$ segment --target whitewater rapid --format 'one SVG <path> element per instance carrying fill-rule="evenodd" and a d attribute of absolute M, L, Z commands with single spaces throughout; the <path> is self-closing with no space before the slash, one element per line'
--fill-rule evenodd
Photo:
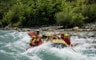
<path fill-rule="evenodd" d="M 33 48 L 31 48 L 26 51 L 26 48 L 30 47 L 29 46 L 29 44 L 28 44 L 31 38 L 30 35 L 29 37 L 27 33 L 29 32 L 20 32 L 12 30 L 13 31 L 6 31 L 0 30 L 0 59 L 3 60 L 96 60 L 96 36 L 94 38 L 93 35 L 96 34 L 96 32 L 69 32 L 72 34 L 71 38 L 72 44 L 78 44 L 74 47 L 70 48 L 66 48 L 60 49 L 53 47 L 51 47 L 49 42 L 47 43 L 45 43 L 40 46 Z M 76 51 L 71 50 L 73 49 Z"/>

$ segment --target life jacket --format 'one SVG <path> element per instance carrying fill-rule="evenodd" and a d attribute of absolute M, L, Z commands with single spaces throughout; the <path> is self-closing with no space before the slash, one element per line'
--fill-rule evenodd
<path fill-rule="evenodd" d="M 33 40 L 30 40 L 30 47 L 29 47 L 25 50 L 28 50 L 30 48 L 41 45 L 42 43 L 42 41 L 40 39 L 39 41 L 35 39 L 31 39 Z"/>
<path fill-rule="evenodd" d="M 64 40 L 68 45 L 71 45 L 70 37 L 64 37 L 63 41 Z"/>
<path fill-rule="evenodd" d="M 44 40 L 49 41 L 49 38 L 48 37 Z"/>
<path fill-rule="evenodd" d="M 49 41 L 53 39 L 50 37 L 48 37 L 44 40 Z"/>
<path fill-rule="evenodd" d="M 42 40 L 40 38 L 38 42 L 37 40 L 37 44 L 38 46 L 42 44 Z"/>
<path fill-rule="evenodd" d="M 36 46 L 36 42 L 35 44 L 36 40 L 37 39 L 31 39 L 30 42 L 30 46 L 34 46 L 32 47 Z"/>
<path fill-rule="evenodd" d="M 35 46 L 38 46 L 42 44 L 42 40 L 41 39 L 39 40 L 33 39 L 35 40 L 31 41 L 31 44 Z"/>

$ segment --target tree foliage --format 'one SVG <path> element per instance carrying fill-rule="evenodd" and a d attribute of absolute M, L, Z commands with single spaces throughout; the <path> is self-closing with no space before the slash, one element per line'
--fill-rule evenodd
<path fill-rule="evenodd" d="M 0 25 L 2 25 L 4 27 L 10 24 L 10 27 L 25 27 L 38 26 L 47 25 L 51 25 L 55 24 L 62 25 L 66 28 L 68 27 L 79 26 L 83 25 L 85 23 L 95 22 L 96 20 L 96 3 L 95 5 L 96 1 L 94 0 L 0 0 Z"/>
<path fill-rule="evenodd" d="M 83 20 L 86 18 L 81 14 L 83 13 L 81 13 L 83 9 L 83 5 L 79 5 L 83 2 L 77 1 L 73 6 L 72 3 L 68 2 L 66 2 L 66 0 L 65 1 L 63 0 L 61 6 L 62 4 L 61 8 L 62 6 L 62 12 L 60 12 L 56 13 L 56 19 L 58 23 L 58 24 L 65 25 L 65 28 L 68 27 L 66 28 L 78 25 L 82 26 L 81 25 L 83 24 Z M 75 6 L 74 7 L 74 5 L 75 5 Z"/>

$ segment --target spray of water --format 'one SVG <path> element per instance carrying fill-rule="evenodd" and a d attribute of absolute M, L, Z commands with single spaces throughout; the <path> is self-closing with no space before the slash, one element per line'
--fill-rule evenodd
<path fill-rule="evenodd" d="M 96 60 L 96 48 L 92 47 L 89 46 L 96 45 L 91 43 L 93 42 L 91 41 L 94 41 L 94 38 L 80 38 L 77 36 L 72 36 L 71 39 L 73 44 L 78 43 L 80 43 L 76 46 L 72 48 L 75 50 L 77 51 L 75 52 L 70 48 L 65 48 L 61 49 L 50 46 L 50 42 L 46 43 L 43 44 L 37 47 L 31 48 L 27 50 L 25 49 L 29 47 L 29 43 L 28 45 L 30 39 L 32 39 L 28 36 L 27 32 L 20 32 L 14 31 L 10 31 L 4 32 L 4 30 L 2 34 L 4 35 L 0 35 L 0 46 L 1 44 L 0 51 L 1 57 L 1 55 L 6 57 L 7 58 L 15 60 Z M 81 33 L 81 37 L 83 34 L 85 33 Z M 3 56 L 2 59 L 4 58 Z M 90 47 L 90 49 L 88 48 Z M 5 60 L 7 60 L 6 58 Z"/>

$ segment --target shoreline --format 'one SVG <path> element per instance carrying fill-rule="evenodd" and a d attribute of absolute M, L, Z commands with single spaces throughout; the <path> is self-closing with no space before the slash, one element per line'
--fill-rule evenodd
<path fill-rule="evenodd" d="M 32 27 L 26 27 L 22 28 L 21 26 L 21 28 L 17 27 L 13 27 L 7 26 L 2 28 L 1 26 L 0 29 L 1 30 L 15 30 L 21 32 L 34 31 L 37 29 L 44 31 L 49 31 L 56 30 L 69 31 L 75 31 L 79 32 L 86 31 L 96 31 L 96 22 L 92 23 L 89 23 L 85 24 L 82 26 L 81 27 L 75 26 L 72 28 L 68 28 L 64 29 L 63 26 L 54 25 L 46 26 L 47 25 L 43 26 L 39 27 L 40 26 Z"/>
<path fill-rule="evenodd" d="M 35 27 L 31 28 L 33 27 L 27 28 L 20 28 L 16 27 L 12 28 L 0 28 L 0 30 L 15 30 L 19 32 L 23 32 L 32 31 L 36 31 L 34 30 L 39 29 L 43 31 L 49 31 L 56 30 L 69 31 L 75 31 L 79 32 L 86 31 L 96 31 L 96 29 L 84 28 L 75 27 L 66 29 L 62 29 L 61 30 L 62 26 L 49 26 L 47 27 L 40 27 L 36 28 L 38 27 Z"/>

